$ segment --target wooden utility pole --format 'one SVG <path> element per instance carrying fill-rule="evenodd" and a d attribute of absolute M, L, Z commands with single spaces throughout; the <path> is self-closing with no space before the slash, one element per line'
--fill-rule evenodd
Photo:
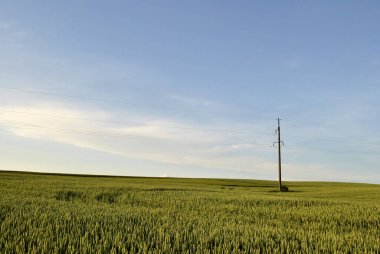
<path fill-rule="evenodd" d="M 278 128 L 276 130 L 277 138 L 277 142 L 273 142 L 273 148 L 275 143 L 277 143 L 278 147 L 278 167 L 279 185 L 279 189 L 280 193 L 282 190 L 282 186 L 281 171 L 281 145 L 284 145 L 283 141 L 281 140 L 280 123 L 280 118 L 277 119 L 278 123 Z"/>
<path fill-rule="evenodd" d="M 277 144 L 278 142 L 278 168 L 279 184 L 279 191 L 281 192 L 282 187 L 281 176 L 281 144 L 282 140 L 281 142 L 280 127 L 280 120 L 278 117 L 277 121 L 278 119 L 278 127 L 277 132 L 278 140 Z"/>

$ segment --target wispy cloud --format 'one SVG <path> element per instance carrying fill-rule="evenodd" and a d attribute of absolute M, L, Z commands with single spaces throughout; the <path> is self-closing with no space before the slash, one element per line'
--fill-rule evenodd
<path fill-rule="evenodd" d="M 380 59 L 375 58 L 371 60 L 371 64 L 376 65 L 380 65 Z"/>
<path fill-rule="evenodd" d="M 3 41 L 14 42 L 18 40 L 24 39 L 28 34 L 25 30 L 21 29 L 16 23 L 2 20 L 0 20 L 0 37 Z"/>
<path fill-rule="evenodd" d="M 303 61 L 299 58 L 292 58 L 294 59 L 290 59 L 284 62 L 283 65 L 286 68 L 292 70 L 296 70 L 303 66 Z"/>
<path fill-rule="evenodd" d="M 258 165 L 258 158 L 236 155 L 226 156 L 225 149 L 214 149 L 223 146 L 216 143 L 229 142 L 223 134 L 214 135 L 211 143 L 210 133 L 199 130 L 193 133 L 180 129 L 176 130 L 170 130 L 150 122 L 143 122 L 139 125 L 125 126 L 126 124 L 115 124 L 111 119 L 118 120 L 111 115 L 101 112 L 89 112 L 85 110 L 74 110 L 51 105 L 47 107 L 0 107 L 0 124 L 10 132 L 21 137 L 45 140 L 72 145 L 118 155 L 130 158 L 154 161 L 173 164 L 246 171 L 253 170 L 253 165 Z M 240 150 L 254 147 L 247 144 L 237 144 L 226 145 L 226 149 Z M 101 123 L 81 120 L 88 119 L 89 114 L 94 119 L 109 119 Z M 160 123 L 172 126 L 184 126 L 178 123 L 161 120 Z M 61 118 L 49 116 L 62 116 Z"/>
<path fill-rule="evenodd" d="M 201 98 L 197 98 L 186 96 L 172 94 L 167 96 L 170 99 L 176 102 L 185 106 L 191 106 L 209 108 L 216 108 L 225 107 L 226 105 L 212 100 Z"/>

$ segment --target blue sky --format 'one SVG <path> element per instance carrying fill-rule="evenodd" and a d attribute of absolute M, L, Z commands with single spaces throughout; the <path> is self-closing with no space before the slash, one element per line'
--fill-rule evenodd
<path fill-rule="evenodd" d="M 151 176 L 277 179 L 276 149 L 272 147 L 277 117 L 281 117 L 283 138 L 287 145 L 283 150 L 283 176 L 285 180 L 307 180 L 346 181 L 380 183 L 380 139 L 376 134 L 379 129 L 380 61 L 380 4 L 375 1 L 60 1 L 4 1 L 0 3 L 0 151 L 0 170 L 23 170 L 53 172 Z"/>

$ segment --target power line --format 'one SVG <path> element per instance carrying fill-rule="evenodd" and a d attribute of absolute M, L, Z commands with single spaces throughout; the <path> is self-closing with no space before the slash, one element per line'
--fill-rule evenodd
<path fill-rule="evenodd" d="M 0 112 L 6 112 L 13 113 L 30 115 L 43 116 L 48 117 L 61 118 L 86 121 L 101 122 L 115 124 L 133 124 L 146 126 L 150 126 L 168 128 L 186 130 L 202 131 L 211 132 L 222 132 L 231 133 L 244 134 L 251 133 L 247 130 L 248 131 L 242 131 L 227 129 L 212 129 L 202 128 L 184 127 L 167 125 L 151 124 L 144 123 L 131 121 L 121 121 L 105 120 L 90 118 L 73 117 L 60 115 L 29 112 L 21 111 L 8 110 L 0 109 Z M 266 133 L 259 133 L 257 134 L 264 135 L 272 136 L 272 134 Z"/>
<path fill-rule="evenodd" d="M 211 129 L 195 128 L 183 127 L 158 125 L 139 123 L 135 122 L 123 121 L 114 121 L 94 119 L 88 118 L 72 117 L 57 115 L 37 113 L 25 112 L 21 111 L 5 110 L 0 109 L 0 111 L 4 112 L 17 113 L 31 115 L 44 116 L 60 118 L 74 119 L 78 120 L 91 121 L 111 123 L 129 123 L 138 124 L 146 126 L 153 126 L 178 129 L 203 131 L 218 132 L 244 133 L 248 133 L 248 131 L 242 131 L 226 130 Z M 329 139 L 318 139 L 316 140 L 338 143 L 346 143 L 356 144 L 364 146 L 379 146 L 380 144 L 376 143 L 370 143 L 346 141 Z M 305 148 L 310 150 L 327 151 L 336 152 L 333 150 L 317 147 L 313 147 L 311 148 Z M 285 135 L 288 137 L 304 138 L 302 136 L 292 135 Z M 259 135 L 263 135 L 272 136 L 272 134 L 264 133 L 259 133 Z M 22 122 L 17 123 L 32 125 L 30 123 Z M 41 126 L 33 125 L 35 127 L 41 128 Z M 289 149 L 298 149 L 294 147 L 291 148 L 286 147 Z M 231 143 L 227 145 L 232 145 Z M 116 134 L 112 134 L 113 136 Z M 301 146 L 297 146 L 298 148 Z M 84 130 L 79 130 L 82 131 Z"/>
<path fill-rule="evenodd" d="M 105 120 L 89 118 L 73 117 L 60 115 L 39 113 L 31 112 L 20 111 L 8 110 L 0 109 L 0 112 L 5 112 L 21 114 L 41 116 L 47 117 L 62 118 L 69 119 L 86 121 L 101 122 L 115 124 L 133 124 L 145 126 L 149 126 L 166 128 L 175 129 L 196 131 L 215 132 L 227 133 L 246 134 L 251 133 L 248 131 L 242 131 L 227 129 L 211 129 L 203 128 L 183 127 L 167 125 L 149 124 L 139 122 L 129 121 L 117 121 Z M 348 140 L 326 139 L 317 138 L 317 139 L 313 141 L 317 141 L 339 143 L 362 145 L 376 146 L 380 146 L 380 143 L 356 142 Z M 273 136 L 273 134 L 259 132 L 255 132 L 255 135 L 260 135 Z M 286 135 L 286 137 L 291 137 L 300 138 L 305 140 L 303 136 L 293 135 Z"/>
<path fill-rule="evenodd" d="M 183 127 L 167 125 L 149 124 L 139 122 L 129 121 L 117 121 L 105 120 L 89 118 L 73 117 L 60 115 L 47 114 L 30 112 L 7 110 L 0 109 L 0 112 L 5 112 L 21 114 L 41 116 L 60 118 L 79 120 L 88 121 L 101 122 L 115 124 L 134 124 L 138 125 L 158 127 L 174 129 L 187 130 L 191 130 L 198 131 L 230 133 L 242 134 L 246 134 L 250 133 L 248 130 L 244 131 L 233 130 L 229 129 L 211 129 L 203 128 Z M 321 141 L 326 142 L 351 144 L 369 146 L 380 146 L 380 143 L 360 142 L 354 142 L 350 140 L 344 140 L 330 139 L 318 138 L 313 141 L 317 142 Z M 285 135 L 288 137 L 300 138 L 306 141 L 310 141 L 301 136 L 295 135 Z M 255 132 L 255 134 L 270 136 L 274 135 L 272 134 L 259 132 Z"/>
<path fill-rule="evenodd" d="M 27 123 L 16 122 L 22 124 L 26 124 L 29 126 L 20 126 L 1 124 L 0 127 L 12 128 L 32 130 L 45 130 L 60 133 L 74 134 L 95 136 L 112 137 L 130 139 L 155 140 L 153 141 L 173 142 L 188 143 L 216 145 L 227 146 L 234 146 L 243 145 L 256 146 L 258 147 L 272 149 L 272 146 L 265 144 L 253 142 L 245 143 L 227 143 L 219 142 L 211 140 L 203 140 L 181 139 L 176 139 L 160 137 L 146 136 L 131 135 L 123 134 L 118 134 L 106 132 L 100 132 L 85 130 L 57 128 L 53 128 L 40 126 L 36 125 L 31 125 Z M 302 149 L 310 150 L 314 150 L 322 152 L 345 154 L 350 153 L 358 153 L 358 151 L 348 150 L 342 151 L 323 148 L 319 147 L 291 146 L 292 147 L 287 146 L 283 147 L 288 150 L 304 150 Z"/>
<path fill-rule="evenodd" d="M 65 97 L 79 99 L 103 102 L 103 103 L 122 104 L 140 107 L 156 108 L 175 109 L 181 108 L 184 109 L 189 110 L 189 107 L 183 106 L 156 105 L 140 103 L 136 103 L 124 101 L 109 100 L 100 98 L 89 97 L 78 95 L 66 94 L 48 91 L 36 90 L 16 88 L 12 87 L 4 86 L 0 86 L 0 89 L 4 89 L 14 91 L 26 93 L 30 93 L 50 95 Z M 195 112 L 206 113 L 204 114 L 224 115 L 253 118 L 267 120 L 272 120 L 275 118 L 257 116 L 250 114 L 244 114 L 224 112 L 197 110 L 191 109 L 191 111 Z"/>
<path fill-rule="evenodd" d="M 155 126 L 160 127 L 187 130 L 204 131 L 211 132 L 250 133 L 247 131 L 242 131 L 227 129 L 212 129 L 200 128 L 184 127 L 164 125 L 152 124 L 141 123 L 129 121 L 116 121 L 87 118 L 61 116 L 50 114 L 35 113 L 18 111 L 4 110 L 0 110 L 4 112 L 10 112 L 23 114 L 45 116 L 61 118 L 89 121 L 110 123 L 119 124 L 137 124 L 147 126 Z M 4 86 L 0 86 L 0 89 L 4 89 L 21 92 L 28 93 L 33 93 L 44 94 L 68 97 L 80 99 L 92 100 L 110 103 L 118 103 L 131 105 L 144 107 L 165 108 L 175 108 L 171 106 L 159 105 L 153 105 L 134 103 L 122 101 L 117 101 L 109 100 L 98 98 L 94 98 L 76 95 L 64 94 L 55 92 L 47 91 L 24 89 Z M 273 118 L 265 117 L 261 117 L 248 114 L 238 114 L 222 112 L 213 112 L 207 111 L 195 110 L 195 111 L 204 113 L 240 116 L 269 120 L 273 120 Z M 317 125 L 321 126 L 340 127 L 333 124 L 313 122 L 299 121 L 285 119 L 281 119 L 284 121 L 298 124 Z M 319 141 L 323 141 L 339 143 L 349 143 L 362 145 L 379 146 L 380 144 L 376 143 L 354 142 L 329 139 L 318 139 Z M 354 129 L 370 131 L 376 131 L 371 129 L 355 128 L 351 128 Z M 302 138 L 301 136 L 289 135 L 285 135 L 289 137 L 293 137 Z M 266 133 L 257 133 L 260 135 L 273 135 Z M 330 151 L 332 150 L 324 149 L 316 148 L 319 150 Z M 183 108 L 187 108 L 189 107 L 179 106 Z"/>
<path fill-rule="evenodd" d="M 156 105 L 140 103 L 136 103 L 124 101 L 108 100 L 107 99 L 90 97 L 78 95 L 68 94 L 49 91 L 18 88 L 6 86 L 0 86 L 0 89 L 4 89 L 9 90 L 16 92 L 30 93 L 50 95 L 72 98 L 103 102 L 103 103 L 122 104 L 134 106 L 139 107 L 160 108 L 171 109 L 176 109 L 180 108 L 188 110 L 191 108 L 185 106 L 179 105 L 175 106 L 163 105 Z M 244 114 L 225 112 L 208 111 L 202 110 L 198 110 L 190 109 L 194 112 L 198 112 L 208 114 L 221 115 L 225 115 L 241 117 L 246 117 L 258 119 L 274 121 L 275 117 L 264 117 L 251 114 Z M 303 121 L 285 119 L 281 119 L 282 121 L 298 124 L 310 125 L 315 126 L 321 126 L 338 128 L 342 127 L 335 124 L 317 122 Z M 350 129 L 366 131 L 371 131 L 376 132 L 379 130 L 367 128 L 350 127 Z"/>
<path fill-rule="evenodd" d="M 247 145 L 267 147 L 269 148 L 270 146 L 264 144 L 256 143 L 250 142 L 252 143 L 235 144 L 237 143 L 221 143 L 216 141 L 210 140 L 202 140 L 180 139 L 176 139 L 159 137 L 149 136 L 143 136 L 123 134 L 118 134 L 106 132 L 98 132 L 86 130 L 76 130 L 60 128 L 54 128 L 46 127 L 35 125 L 24 126 L 6 125 L 0 125 L 0 127 L 14 128 L 34 130 L 46 130 L 60 133 L 79 134 L 97 136 L 115 137 L 120 138 L 146 139 L 155 140 L 155 141 L 176 142 L 191 143 L 206 144 L 223 145 L 227 146 L 240 145 Z M 19 122 L 18 123 L 24 124 L 26 123 Z"/>
<path fill-rule="evenodd" d="M 348 153 L 352 154 L 352 153 L 356 154 L 360 152 L 361 151 L 349 150 L 337 150 L 324 148 L 320 147 L 316 147 L 300 146 L 289 146 L 291 147 L 285 146 L 285 149 L 292 150 L 312 150 L 316 151 L 332 153 L 339 154 L 348 154 Z"/>
<path fill-rule="evenodd" d="M 327 123 L 316 122 L 302 121 L 294 120 L 282 119 L 283 121 L 292 123 L 299 124 L 310 125 L 314 127 L 317 126 L 337 128 L 343 128 L 340 126 L 335 124 Z M 365 131 L 378 132 L 378 130 L 369 128 L 351 127 L 350 125 L 350 130 L 358 130 Z"/>
<path fill-rule="evenodd" d="M 372 146 L 380 146 L 380 143 L 362 142 L 358 142 L 350 140 L 345 140 L 331 139 L 317 138 L 313 140 L 313 142 L 323 142 L 340 143 L 349 144 L 362 145 L 367 146 L 365 145 Z M 310 140 L 306 139 L 302 136 L 294 135 L 286 135 L 286 137 L 289 137 L 300 138 L 306 142 L 312 141 Z M 344 138 L 347 139 L 347 137 Z"/>

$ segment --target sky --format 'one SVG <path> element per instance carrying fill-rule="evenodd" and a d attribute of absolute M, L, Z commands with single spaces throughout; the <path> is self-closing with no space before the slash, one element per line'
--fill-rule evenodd
<path fill-rule="evenodd" d="M 311 0 L 253 1 L 148 1 L 26 1 L 2 0 L 0 4 L 0 170 L 12 170 L 63 173 L 137 176 L 264 179 L 277 180 L 277 148 L 272 146 L 276 138 L 277 118 L 281 118 L 283 180 L 330 181 L 380 183 L 380 138 L 377 134 L 380 126 L 380 5 L 379 1 L 315 1 Z"/>

